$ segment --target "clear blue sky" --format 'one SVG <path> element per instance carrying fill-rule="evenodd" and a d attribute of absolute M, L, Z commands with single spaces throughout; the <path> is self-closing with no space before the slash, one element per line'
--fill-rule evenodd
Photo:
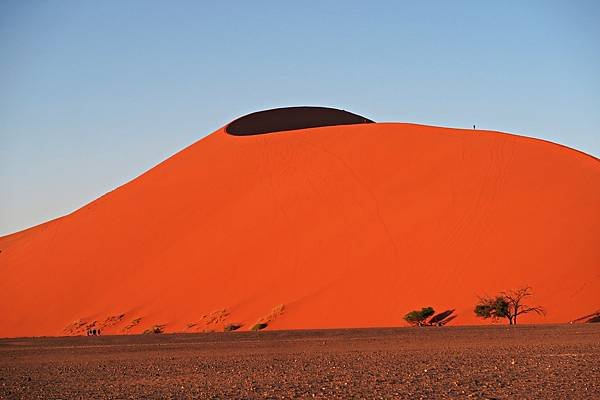
<path fill-rule="evenodd" d="M 472 126 L 521 134 L 552 140 L 600 157 L 600 2 L 596 1 L 429 1 L 336 2 L 238 1 L 6 1 L 0 2 L 0 234 L 16 231 L 68 213 L 127 181 L 238 116 L 261 109 L 293 105 L 323 105 L 347 109 L 378 121 L 401 121 L 456 127 Z"/>

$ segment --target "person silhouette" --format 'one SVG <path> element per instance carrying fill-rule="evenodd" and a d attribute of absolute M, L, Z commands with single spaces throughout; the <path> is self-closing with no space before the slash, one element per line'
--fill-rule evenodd
<path fill-rule="evenodd" d="M 473 130 L 477 129 L 476 128 L 476 125 L 473 125 Z"/>

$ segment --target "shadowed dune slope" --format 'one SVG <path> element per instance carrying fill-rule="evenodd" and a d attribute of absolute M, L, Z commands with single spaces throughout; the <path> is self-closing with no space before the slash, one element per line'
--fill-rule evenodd
<path fill-rule="evenodd" d="M 69 215 L 0 239 L 0 336 L 81 334 L 88 327 L 102 328 L 104 333 L 139 333 L 157 325 L 164 332 L 220 330 L 228 323 L 237 323 L 249 330 L 258 321 L 268 322 L 268 329 L 393 326 L 402 325 L 402 315 L 414 308 L 431 305 L 438 310 L 456 308 L 458 316 L 452 324 L 479 324 L 472 312 L 477 296 L 526 285 L 534 287 L 531 302 L 546 307 L 547 317 L 525 316 L 520 322 L 566 322 L 600 308 L 600 164 L 597 159 L 565 147 L 538 140 L 495 132 L 451 129 L 396 123 L 370 123 L 302 129 L 273 134 L 233 136 L 221 129 L 190 146 L 139 177 Z"/>
<path fill-rule="evenodd" d="M 273 109 L 255 112 L 241 117 L 228 124 L 225 129 L 227 133 L 238 136 L 245 135 L 252 135 L 317 127 L 372 123 L 373 121 L 361 116 L 342 110 L 324 107 L 300 106 L 302 107 L 289 107 Z"/>

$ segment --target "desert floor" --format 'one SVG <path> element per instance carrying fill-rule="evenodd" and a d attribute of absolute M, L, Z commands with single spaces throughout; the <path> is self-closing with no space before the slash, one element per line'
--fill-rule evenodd
<path fill-rule="evenodd" d="M 0 398 L 80 398 L 85 399 L 108 398 L 437 398 L 481 398 L 494 399 L 517 398 L 600 398 L 600 324 L 582 325 L 553 325 L 422 328 L 328 330 L 85 337 L 0 339 Z"/>

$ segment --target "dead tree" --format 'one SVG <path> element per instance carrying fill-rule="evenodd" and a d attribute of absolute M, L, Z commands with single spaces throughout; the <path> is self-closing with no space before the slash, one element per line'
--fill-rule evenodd
<path fill-rule="evenodd" d="M 539 315 L 545 315 L 545 310 L 539 306 L 530 306 L 523 303 L 524 299 L 532 295 L 531 291 L 531 287 L 526 287 L 519 289 L 500 293 L 507 300 L 508 306 L 508 312 L 506 317 L 511 325 L 517 325 L 517 316 L 524 314 L 534 312 Z"/>

